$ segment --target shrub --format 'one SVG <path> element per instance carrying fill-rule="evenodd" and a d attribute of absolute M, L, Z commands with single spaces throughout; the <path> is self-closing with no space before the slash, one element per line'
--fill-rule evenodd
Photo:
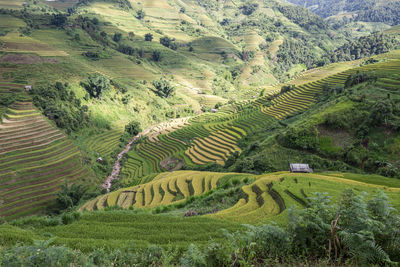
<path fill-rule="evenodd" d="M 178 44 L 176 42 L 172 42 L 169 47 L 169 48 L 173 50 L 177 50 L 178 48 Z"/>
<path fill-rule="evenodd" d="M 181 266 L 186 267 L 197 267 L 206 266 L 206 262 L 203 253 L 193 244 L 191 244 L 183 255 L 180 260 Z"/>
<path fill-rule="evenodd" d="M 370 116 L 370 123 L 372 126 L 387 125 L 389 124 L 389 120 L 390 122 L 394 116 L 393 111 L 393 107 L 392 102 L 388 99 L 384 99 L 386 100 L 379 100 L 372 106 Z"/>

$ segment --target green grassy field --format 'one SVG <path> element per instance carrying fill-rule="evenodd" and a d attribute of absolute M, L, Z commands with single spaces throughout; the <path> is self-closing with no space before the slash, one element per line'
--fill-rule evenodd
<path fill-rule="evenodd" d="M 7 245 L 13 244 L 17 241 L 23 241 L 28 244 L 34 240 L 44 238 L 50 235 L 54 237 L 53 244 L 65 245 L 75 249 L 86 251 L 91 251 L 97 248 L 102 248 L 108 250 L 131 247 L 144 248 L 154 244 L 165 247 L 171 246 L 185 249 L 189 244 L 193 243 L 199 245 L 205 244 L 212 239 L 216 241 L 223 239 L 222 228 L 231 231 L 236 231 L 243 227 L 239 224 L 231 222 L 213 219 L 196 217 L 197 218 L 181 218 L 172 216 L 164 215 L 136 214 L 130 211 L 113 211 L 101 212 L 86 212 L 79 221 L 70 225 L 38 228 L 34 230 L 25 230 L 7 225 L 0 225 L 0 244 Z"/>

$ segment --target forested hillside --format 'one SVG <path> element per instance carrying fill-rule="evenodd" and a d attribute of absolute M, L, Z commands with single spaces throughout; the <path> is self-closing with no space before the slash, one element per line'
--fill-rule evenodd
<path fill-rule="evenodd" d="M 342 17 L 343 16 L 359 21 L 370 22 L 382 22 L 391 25 L 397 25 L 399 21 L 400 2 L 396 0 L 387 1 L 381 0 L 357 0 L 353 1 L 345 0 L 288 0 L 288 2 L 307 8 L 308 8 L 323 18 L 334 16 Z"/>

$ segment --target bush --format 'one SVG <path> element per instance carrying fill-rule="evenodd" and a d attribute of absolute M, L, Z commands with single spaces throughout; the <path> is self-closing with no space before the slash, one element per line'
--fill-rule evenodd
<path fill-rule="evenodd" d="M 11 93 L 13 94 L 4 94 L 0 95 L 0 105 L 2 105 L 8 107 L 13 104 L 13 103 L 17 101 L 18 97 L 16 93 Z"/>
<path fill-rule="evenodd" d="M 394 109 L 392 103 L 389 99 L 384 99 L 386 100 L 379 100 L 372 106 L 370 116 L 370 122 L 371 126 L 389 125 L 389 122 L 393 119 L 394 115 L 393 113 Z"/>
<path fill-rule="evenodd" d="M 197 267 L 206 266 L 206 262 L 203 254 L 194 244 L 190 244 L 187 250 L 181 258 L 180 261 L 182 267 Z"/>

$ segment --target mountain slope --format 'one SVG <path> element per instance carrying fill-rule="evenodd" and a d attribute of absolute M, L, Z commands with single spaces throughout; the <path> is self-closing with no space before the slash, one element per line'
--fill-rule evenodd
<path fill-rule="evenodd" d="M 243 102 L 239 105 L 224 106 L 218 113 L 200 115 L 189 120 L 190 125 L 180 129 L 160 135 L 157 140 L 151 139 L 145 140 L 135 145 L 132 151 L 128 153 L 126 164 L 122 167 L 122 184 L 129 184 L 141 177 L 149 174 L 171 169 L 184 163 L 189 168 L 193 168 L 197 165 L 206 165 L 212 163 L 223 165 L 229 162 L 228 167 L 233 164 L 236 169 L 241 163 L 243 168 L 248 169 L 245 162 L 246 156 L 245 154 L 242 161 L 235 162 L 243 147 L 251 152 L 251 148 L 246 147 L 247 143 L 241 140 L 255 139 L 258 133 L 265 132 L 269 135 L 274 136 L 273 129 L 279 128 L 276 121 L 287 120 L 306 111 L 316 103 L 320 101 L 321 94 L 328 88 L 333 88 L 344 86 L 348 77 L 359 72 L 369 72 L 373 71 L 385 77 L 395 80 L 400 64 L 398 58 L 388 61 L 349 69 L 345 71 L 310 82 L 300 83 L 293 87 L 289 87 L 274 95 L 269 95 L 247 103 Z M 396 57 L 397 53 L 392 53 L 381 57 Z M 262 169 L 272 167 L 264 166 L 252 167 Z M 393 89 L 393 98 L 397 98 L 396 91 Z M 314 70 L 310 75 L 317 75 Z M 299 80 L 309 80 L 306 78 L 299 78 Z M 236 146 L 242 143 L 242 148 Z M 164 162 L 171 162 L 170 166 Z M 290 159 L 286 159 L 286 165 Z"/>
<path fill-rule="evenodd" d="M 339 17 L 345 16 L 356 20 L 368 22 L 382 22 L 391 25 L 397 25 L 400 21 L 398 15 L 400 8 L 400 2 L 397 0 L 357 0 L 353 1 L 345 0 L 288 0 L 288 2 L 307 8 L 324 18 L 335 16 Z"/>
<path fill-rule="evenodd" d="M 74 182 L 90 184 L 94 177 L 90 170 L 82 166 L 82 156 L 77 148 L 64 134 L 49 123 L 30 102 L 18 102 L 8 108 L 0 125 L 0 216 L 9 219 L 43 212 L 45 208 L 54 204 L 55 195 L 63 184 Z"/>

